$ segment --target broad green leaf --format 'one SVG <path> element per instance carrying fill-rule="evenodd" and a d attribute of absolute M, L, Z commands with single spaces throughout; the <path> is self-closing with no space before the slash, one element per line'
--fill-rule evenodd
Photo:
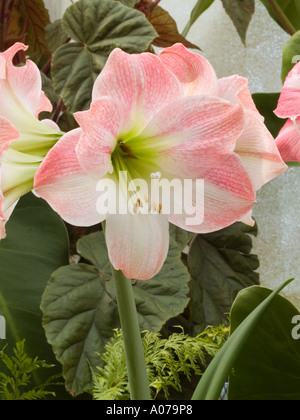
<path fill-rule="evenodd" d="M 300 31 L 297 31 L 289 40 L 285 45 L 283 49 L 282 66 L 282 72 L 281 74 L 283 84 L 288 74 L 292 69 L 296 63 L 300 61 Z"/>
<path fill-rule="evenodd" d="M 195 238 L 196 234 L 186 231 L 172 224 L 170 224 L 170 234 L 172 237 L 176 242 L 179 247 L 183 250 L 193 238 L 194 236 Z"/>
<path fill-rule="evenodd" d="M 177 43 L 182 43 L 186 48 L 199 49 L 198 46 L 186 40 L 183 36 L 179 34 L 176 22 L 170 15 L 167 11 L 158 6 L 156 6 L 147 18 L 157 32 L 159 36 L 153 41 L 153 45 L 164 48 L 169 47 Z"/>
<path fill-rule="evenodd" d="M 274 111 L 277 107 L 278 102 L 280 93 L 259 93 L 251 95 L 259 112 L 263 115 L 265 119 L 265 123 L 267 127 L 273 136 L 276 137 L 283 126 L 285 124 L 286 120 L 279 118 L 275 115 Z"/>
<path fill-rule="evenodd" d="M 228 228 L 214 233 L 203 235 L 197 235 L 191 243 L 188 259 L 188 268 L 191 275 L 191 298 L 190 305 L 191 318 L 201 332 L 208 325 L 212 325 L 216 326 L 228 322 L 228 317 L 232 304 L 238 293 L 242 289 L 259 283 L 259 274 L 255 271 L 259 265 L 257 256 L 251 254 L 252 244 L 252 239 L 250 235 L 257 235 L 257 227 L 253 228 L 241 223 L 236 223 Z"/>
<path fill-rule="evenodd" d="M 24 33 L 26 34 L 25 41 L 28 46 L 29 46 L 28 53 L 32 58 L 38 61 L 42 55 L 51 55 L 46 41 L 45 32 L 46 26 L 50 23 L 50 19 L 48 11 L 45 7 L 43 0 L 14 0 L 12 14 L 9 23 L 9 38 L 16 38 Z"/>
<path fill-rule="evenodd" d="M 246 35 L 248 27 L 254 13 L 255 9 L 255 4 L 254 0 L 222 0 L 223 6 L 225 10 L 230 17 L 241 39 L 244 44 L 246 43 Z"/>
<path fill-rule="evenodd" d="M 118 1 L 125 5 L 125 6 L 130 7 L 134 7 L 134 6 L 136 2 L 135 0 L 116 0 L 114 1 Z"/>
<path fill-rule="evenodd" d="M 300 4 L 299 0 L 260 0 L 264 5 L 268 11 L 270 15 L 285 31 L 292 35 L 298 30 L 300 30 Z"/>
<path fill-rule="evenodd" d="M 89 366 L 94 368 L 100 363 L 96 354 L 104 351 L 105 343 L 113 336 L 113 329 L 120 326 L 111 269 L 103 233 L 98 232 L 89 235 L 78 241 L 77 248 L 78 252 L 86 261 L 90 261 L 93 265 L 81 263 L 60 268 L 52 276 L 43 296 L 42 306 L 44 326 L 48 340 L 52 346 L 57 358 L 63 366 L 67 389 L 77 394 L 92 388 L 92 380 Z M 190 278 L 186 268 L 180 260 L 181 250 L 173 240 L 171 240 L 169 255 L 160 273 L 154 278 L 146 282 L 140 281 L 134 282 L 134 291 L 141 330 L 159 331 L 167 320 L 181 313 L 188 304 L 188 283 Z"/>
<path fill-rule="evenodd" d="M 205 372 L 196 389 L 192 399 L 197 400 L 218 400 L 225 382 L 229 375 L 237 360 L 247 348 L 248 341 L 251 336 L 276 297 L 292 280 L 289 280 L 271 294 L 258 306 L 246 318 L 233 333 L 213 360 Z M 262 340 L 266 340 L 265 336 Z"/>
<path fill-rule="evenodd" d="M 70 112 L 87 109 L 90 104 L 93 84 L 103 68 L 110 53 L 117 47 L 129 53 L 140 53 L 146 50 L 157 34 L 143 13 L 125 6 L 120 2 L 108 0 L 79 0 L 67 9 L 62 20 L 64 32 L 74 41 L 63 45 L 55 51 L 52 64 L 52 76 L 56 89 Z"/>
<path fill-rule="evenodd" d="M 66 33 L 63 28 L 61 19 L 59 19 L 54 22 L 47 25 L 45 29 L 46 36 L 46 40 L 48 44 L 50 51 L 53 53 L 62 45 L 65 43 L 68 37 Z"/>
<path fill-rule="evenodd" d="M 277 296 L 269 309 L 249 338 L 243 351 L 234 364 L 234 369 L 230 377 L 229 400 L 300 400 L 300 340 L 295 340 L 292 335 L 292 331 L 295 326 L 291 323 L 295 317 L 300 315 L 299 311 L 285 298 Z M 254 287 L 240 293 L 233 307 L 231 314 L 231 329 L 233 333 L 249 314 L 266 299 L 271 295 L 268 289 Z"/>
<path fill-rule="evenodd" d="M 43 112 L 39 114 L 39 118 L 40 120 L 45 119 L 52 119 L 53 113 L 55 110 L 58 104 L 60 99 L 55 90 L 53 85 L 53 81 L 42 72 L 41 73 L 42 85 L 42 89 L 44 92 L 46 96 L 50 101 L 54 109 L 50 112 Z"/>
<path fill-rule="evenodd" d="M 41 199 L 36 198 L 31 193 L 21 199 L 7 224 L 7 238 L 0 242 L 0 314 L 4 316 L 6 320 L 7 343 L 12 350 L 17 341 L 26 340 L 26 347 L 31 355 L 38 356 L 49 363 L 55 362 L 52 350 L 46 340 L 42 325 L 42 314 L 40 310 L 41 297 L 51 273 L 59 267 L 67 263 L 69 246 L 65 226 L 57 214 Z"/>
<path fill-rule="evenodd" d="M 192 26 L 205 10 L 206 10 L 211 6 L 214 1 L 215 0 L 198 0 L 191 13 L 190 19 L 183 31 L 182 36 L 186 37 L 188 33 Z"/>

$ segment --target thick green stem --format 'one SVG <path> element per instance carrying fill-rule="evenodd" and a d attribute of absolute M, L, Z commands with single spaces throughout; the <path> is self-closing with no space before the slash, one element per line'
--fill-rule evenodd
<path fill-rule="evenodd" d="M 151 399 L 146 367 L 141 335 L 132 285 L 131 280 L 127 279 L 121 271 L 117 271 L 113 269 L 113 275 L 116 293 L 119 313 L 124 343 L 127 367 L 129 384 L 130 394 L 132 400 L 149 400 Z"/>

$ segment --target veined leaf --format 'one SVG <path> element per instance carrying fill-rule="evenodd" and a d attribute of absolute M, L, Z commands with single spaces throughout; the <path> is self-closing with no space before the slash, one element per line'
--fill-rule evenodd
<path fill-rule="evenodd" d="M 252 228 L 242 223 L 237 223 L 229 227 L 220 231 L 204 235 L 197 235 L 193 240 L 190 247 L 188 258 L 188 267 L 192 278 L 191 283 L 191 294 L 190 311 L 194 324 L 198 324 L 198 328 L 201 332 L 208 325 L 219 325 L 228 321 L 228 316 L 234 300 L 240 290 L 259 283 L 259 276 L 256 270 L 259 265 L 257 256 L 251 254 L 252 244 L 252 239 L 250 235 L 257 235 L 257 227 Z"/>
<path fill-rule="evenodd" d="M 143 13 L 123 5 L 121 2 L 108 0 L 79 0 L 67 9 L 62 20 L 64 32 L 74 41 L 63 45 L 55 51 L 52 64 L 52 77 L 57 91 L 61 96 L 65 104 L 71 112 L 87 109 L 90 104 L 93 84 L 104 66 L 109 55 L 114 48 L 118 47 L 129 53 L 140 53 L 146 50 L 157 34 Z"/>
<path fill-rule="evenodd" d="M 59 47 L 65 43 L 68 37 L 62 26 L 62 22 L 60 18 L 54 22 L 49 24 L 45 29 L 46 33 L 46 39 L 49 47 L 52 53 L 54 53 Z"/>
<path fill-rule="evenodd" d="M 254 0 L 222 0 L 223 5 L 225 10 L 230 17 L 241 39 L 244 44 L 246 43 L 246 35 L 248 27 L 254 13 L 255 9 L 255 4 Z"/>
<path fill-rule="evenodd" d="M 116 0 L 114 1 L 118 1 L 120 2 L 126 6 L 130 7 L 134 7 L 134 6 L 136 2 L 135 0 Z"/>
<path fill-rule="evenodd" d="M 49 57 L 50 53 L 45 36 L 45 28 L 50 22 L 49 11 L 45 8 L 43 0 L 14 0 L 12 14 L 9 23 L 9 38 L 17 38 L 25 32 L 26 34 L 25 43 L 29 45 L 28 54 L 34 59 L 38 61 L 43 54 Z"/>
<path fill-rule="evenodd" d="M 181 43 L 188 48 L 199 49 L 197 45 L 193 44 L 185 39 L 182 35 L 179 34 L 176 22 L 170 15 L 167 11 L 158 6 L 156 6 L 148 17 L 148 20 L 152 25 L 158 34 L 160 36 L 154 40 L 153 43 L 156 46 L 164 48 L 169 47 L 177 43 Z"/>

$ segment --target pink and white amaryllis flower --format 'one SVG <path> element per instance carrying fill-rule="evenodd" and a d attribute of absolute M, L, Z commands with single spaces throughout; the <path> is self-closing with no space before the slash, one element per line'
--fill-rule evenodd
<path fill-rule="evenodd" d="M 293 67 L 293 68 L 288 75 L 284 84 L 275 113 L 279 118 L 288 119 L 288 120 L 281 130 L 276 140 L 277 146 L 285 162 L 300 162 L 300 62 Z"/>
<path fill-rule="evenodd" d="M 74 114 L 80 128 L 68 133 L 55 145 L 41 165 L 35 177 L 35 191 L 42 197 L 68 222 L 74 225 L 89 226 L 106 220 L 106 238 L 110 259 L 115 269 L 122 270 L 127 277 L 144 280 L 152 277 L 160 270 L 167 255 L 169 244 L 169 222 L 192 232 L 201 233 L 216 231 L 242 219 L 247 219 L 256 199 L 256 190 L 286 169 L 272 138 L 255 107 L 247 87 L 246 79 L 235 76 L 218 80 L 212 67 L 202 56 L 189 52 L 181 43 L 165 50 L 158 56 L 151 54 L 129 55 L 117 49 L 112 52 L 104 69 L 95 82 L 90 110 Z M 143 192 L 136 196 L 135 212 L 126 214 L 104 214 L 96 209 L 99 202 L 99 180 L 114 180 L 121 190 L 120 172 L 128 174 L 129 183 L 140 178 L 148 183 L 151 178 L 193 180 L 193 188 L 196 189 L 196 180 L 204 179 L 204 208 L 197 209 L 198 223 L 189 224 L 188 211 L 164 213 L 164 208 L 156 203 L 157 214 L 143 214 L 142 208 L 147 200 Z M 192 190 L 192 204 L 197 204 Z M 174 196 L 175 202 L 182 198 Z"/>
<path fill-rule="evenodd" d="M 20 197 L 33 189 L 33 180 L 37 169 L 48 151 L 62 135 L 55 124 L 47 121 L 43 122 L 38 120 L 39 113 L 43 111 L 51 111 L 53 107 L 41 89 L 41 78 L 39 70 L 32 61 L 27 60 L 26 65 L 19 67 L 13 66 L 13 59 L 16 53 L 21 50 L 25 51 L 27 47 L 21 43 L 17 43 L 0 55 L 0 238 L 5 238 L 5 224 L 12 212 Z"/>

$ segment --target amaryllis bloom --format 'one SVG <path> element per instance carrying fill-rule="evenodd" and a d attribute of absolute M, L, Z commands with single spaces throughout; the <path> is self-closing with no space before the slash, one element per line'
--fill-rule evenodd
<path fill-rule="evenodd" d="M 293 68 L 288 75 L 284 84 L 275 113 L 279 118 L 288 119 L 288 120 L 280 132 L 276 139 L 276 143 L 284 161 L 287 162 L 300 162 L 300 62 L 293 67 Z"/>
<path fill-rule="evenodd" d="M 158 56 L 151 54 L 130 55 L 117 48 L 112 52 L 104 69 L 95 82 L 90 109 L 74 115 L 81 127 L 68 133 L 55 145 L 41 165 L 35 177 L 35 191 L 42 197 L 68 222 L 74 225 L 89 226 L 106 220 L 106 238 L 110 259 L 115 269 L 122 270 L 127 277 L 144 280 L 152 277 L 160 270 L 168 253 L 169 241 L 169 222 L 189 231 L 200 233 L 216 231 L 240 220 L 251 220 L 250 213 L 256 199 L 256 190 L 286 169 L 274 142 L 254 104 L 247 87 L 247 79 L 236 76 L 218 80 L 212 66 L 202 56 L 189 52 L 181 43 L 165 50 Z M 100 180 L 113 180 L 118 187 L 118 196 L 123 195 L 126 186 L 121 182 L 120 173 L 126 173 L 130 187 L 138 178 L 148 183 L 154 178 L 172 180 L 193 180 L 193 190 L 189 192 L 192 205 L 198 204 L 195 199 L 196 180 L 204 180 L 204 198 L 196 212 L 197 223 L 189 223 L 187 207 L 181 213 L 172 211 L 165 215 L 163 203 L 152 203 L 153 214 L 142 214 L 148 198 L 143 189 L 135 195 L 134 211 L 126 214 L 99 213 Z M 179 202 L 182 197 L 174 193 L 174 202 Z"/>
<path fill-rule="evenodd" d="M 21 43 L 17 43 L 0 55 L 0 238 L 5 238 L 5 224 L 21 196 L 32 190 L 34 176 L 40 164 L 48 151 L 62 135 L 55 124 L 47 121 L 43 122 L 38 120 L 39 113 L 43 111 L 51 111 L 52 105 L 41 90 L 41 78 L 39 70 L 32 61 L 27 60 L 26 65 L 19 67 L 13 66 L 13 59 L 16 53 L 21 50 L 25 51 L 27 47 Z"/>

